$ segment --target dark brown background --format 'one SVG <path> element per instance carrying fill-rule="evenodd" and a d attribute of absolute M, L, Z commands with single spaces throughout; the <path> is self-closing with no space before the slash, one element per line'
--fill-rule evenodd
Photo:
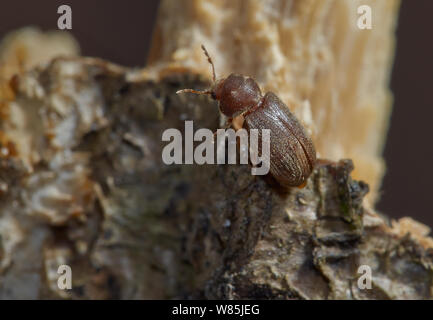
<path fill-rule="evenodd" d="M 415 1 L 403 0 L 401 8 L 397 34 L 397 48 L 391 84 L 395 99 L 393 113 L 385 153 L 388 169 L 382 188 L 382 197 L 378 208 L 390 216 L 396 218 L 409 215 L 433 227 L 433 150 L 431 146 L 433 111 L 432 104 L 433 78 L 433 44 L 432 40 L 433 24 L 433 0 L 419 0 Z M 28 25 L 35 25 L 45 29 L 57 29 L 57 7 L 62 4 L 71 5 L 73 14 L 72 33 L 78 40 L 81 46 L 83 55 L 101 57 L 125 66 L 143 66 L 148 52 L 158 1 L 129 0 L 125 1 L 114 0 L 68 1 L 49 0 L 39 1 L 14 0 L 2 5 L 0 12 L 0 38 L 9 31 Z"/>

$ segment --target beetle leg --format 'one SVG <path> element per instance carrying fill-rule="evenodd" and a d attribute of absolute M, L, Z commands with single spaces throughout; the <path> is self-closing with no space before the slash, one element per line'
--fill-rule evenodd
<path fill-rule="evenodd" d="M 243 128 L 244 123 L 245 119 L 243 115 L 244 114 L 241 114 L 232 119 L 232 125 L 235 130 L 236 131 L 242 128 Z"/>
<path fill-rule="evenodd" d="M 232 124 L 233 120 L 233 118 L 229 117 L 228 119 L 227 117 L 226 126 L 224 129 L 225 129 L 229 128 Z"/>
<path fill-rule="evenodd" d="M 307 185 L 307 179 L 306 181 L 301 184 L 302 185 L 297 186 L 297 188 L 302 189 Z"/>

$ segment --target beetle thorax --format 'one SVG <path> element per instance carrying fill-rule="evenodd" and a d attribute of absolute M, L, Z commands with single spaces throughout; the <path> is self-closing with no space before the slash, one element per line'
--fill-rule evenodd
<path fill-rule="evenodd" d="M 220 102 L 220 109 L 222 113 L 228 117 L 234 117 L 244 112 L 260 103 L 262 96 L 260 89 L 256 82 L 251 78 L 236 74 L 232 74 L 228 77 L 220 80 L 214 85 L 213 94 L 214 98 Z"/>

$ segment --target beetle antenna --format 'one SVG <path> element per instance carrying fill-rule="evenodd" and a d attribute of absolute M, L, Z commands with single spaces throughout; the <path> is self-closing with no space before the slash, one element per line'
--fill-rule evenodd
<path fill-rule="evenodd" d="M 216 77 L 215 68 L 212 60 L 208 52 L 203 44 L 202 43 L 201 47 L 208 60 L 209 63 L 211 64 L 213 76 L 213 81 L 216 82 Z"/>
<path fill-rule="evenodd" d="M 183 90 L 179 90 L 175 93 L 177 94 L 186 92 L 190 93 L 201 94 L 211 94 L 212 92 L 210 90 L 200 91 L 192 89 L 181 89 Z"/>
<path fill-rule="evenodd" d="M 216 77 L 215 68 L 212 60 L 208 52 L 203 44 L 202 43 L 201 47 L 208 60 L 209 63 L 211 64 L 213 77 L 213 81 L 216 82 Z M 177 94 L 186 92 L 198 94 L 211 94 L 212 96 L 212 90 L 210 89 L 204 91 L 200 91 L 192 89 L 181 89 L 183 90 L 179 90 L 175 93 Z"/>

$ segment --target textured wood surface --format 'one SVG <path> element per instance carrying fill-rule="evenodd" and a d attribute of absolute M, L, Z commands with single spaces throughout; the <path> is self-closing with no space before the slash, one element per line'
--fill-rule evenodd
<path fill-rule="evenodd" d="M 14 100 L 8 103 L 10 117 L 1 123 L 0 129 L 10 142 L 0 161 L 0 180 L 3 187 L 0 196 L 0 227 L 1 241 L 0 298 L 223 298 L 285 298 L 314 299 L 431 298 L 432 261 L 431 240 L 421 236 L 426 230 L 417 229 L 417 224 L 407 220 L 390 228 L 388 221 L 361 205 L 369 186 L 350 177 L 353 166 L 350 160 L 336 162 L 320 161 L 305 188 L 279 189 L 271 177 L 251 176 L 249 165 L 189 165 L 167 166 L 161 162 L 162 131 L 167 128 L 184 129 L 184 119 L 193 119 L 195 128 L 217 129 L 220 117 L 215 102 L 204 96 L 176 95 L 177 90 L 187 87 L 202 89 L 209 85 L 206 79 L 190 73 L 163 73 L 160 78 L 149 78 L 147 74 L 122 68 L 97 59 L 79 58 L 61 58 L 14 78 Z M 60 264 L 71 265 L 73 273 L 73 291 L 63 291 L 57 288 L 57 269 Z M 372 268 L 372 290 L 360 290 L 357 284 L 358 267 L 366 264 Z"/>

